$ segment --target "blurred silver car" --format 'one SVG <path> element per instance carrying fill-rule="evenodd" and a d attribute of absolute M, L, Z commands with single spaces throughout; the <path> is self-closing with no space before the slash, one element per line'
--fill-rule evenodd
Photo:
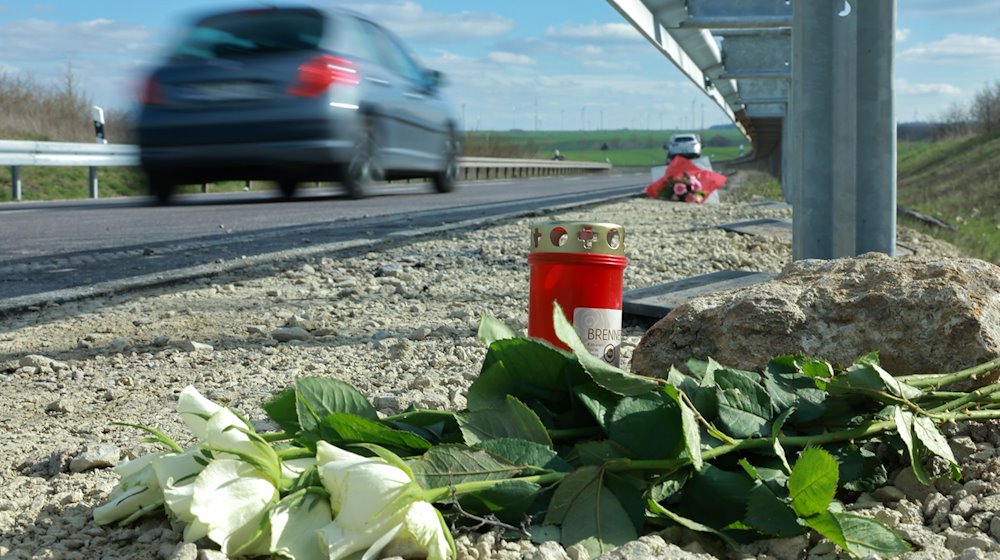
<path fill-rule="evenodd" d="M 397 37 L 366 17 L 341 9 L 323 10 L 311 7 L 268 7 L 217 13 L 196 19 L 164 63 L 150 74 L 143 91 L 137 126 L 141 163 L 153 195 L 165 203 L 179 184 L 237 180 L 268 180 L 277 182 L 284 196 L 292 197 L 298 184 L 307 181 L 340 181 L 352 198 L 364 197 L 373 180 L 429 177 L 438 192 L 450 192 L 455 186 L 459 150 L 457 122 L 448 103 L 442 97 L 443 74 L 421 67 Z"/>
<path fill-rule="evenodd" d="M 667 163 L 674 157 L 678 155 L 690 158 L 696 158 L 701 156 L 701 143 L 699 137 L 693 133 L 683 133 L 681 134 L 675 134 L 671 136 L 668 143 L 665 147 L 668 153 Z"/>

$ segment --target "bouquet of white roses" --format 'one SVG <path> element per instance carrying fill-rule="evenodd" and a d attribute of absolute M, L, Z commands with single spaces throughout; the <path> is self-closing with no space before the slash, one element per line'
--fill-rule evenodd
<path fill-rule="evenodd" d="M 954 374 L 891 377 L 870 354 L 842 371 L 822 361 L 795 356 L 778 356 L 760 373 L 727 368 L 712 361 L 689 363 L 686 373 L 672 368 L 659 379 L 629 374 L 590 354 L 557 305 L 554 311 L 555 334 L 573 351 L 562 351 L 542 341 L 520 338 L 496 321 L 483 320 L 479 335 L 491 345 L 478 378 L 469 389 L 466 411 L 414 410 L 383 418 L 356 388 L 331 378 L 301 378 L 263 406 L 283 432 L 256 433 L 247 421 L 189 387 L 180 394 L 178 409 L 195 440 L 186 450 L 155 428 L 143 428 L 167 449 L 119 465 L 120 481 L 106 503 L 93 511 L 97 523 L 127 522 L 161 511 L 183 525 L 185 541 L 211 540 L 228 556 L 268 555 L 303 560 L 397 556 L 443 560 L 455 557 L 455 546 L 442 511 L 459 524 L 472 518 L 528 533 L 535 541 L 557 540 L 565 546 L 580 544 L 594 556 L 669 524 L 709 533 L 726 542 L 818 532 L 850 555 L 892 556 L 909 550 L 904 540 L 878 521 L 845 511 L 836 498 L 837 490 L 869 491 L 886 482 L 885 464 L 866 444 L 889 443 L 910 464 L 919 480 L 931 483 L 923 461 L 934 456 L 951 466 L 951 476 L 959 477 L 958 464 L 935 423 L 1000 418 L 995 399 L 1000 383 L 966 393 L 939 390 L 1000 368 L 1000 359 Z"/>

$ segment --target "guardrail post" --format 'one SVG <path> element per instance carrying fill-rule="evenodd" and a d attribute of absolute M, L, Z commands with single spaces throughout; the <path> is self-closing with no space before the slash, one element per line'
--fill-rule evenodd
<path fill-rule="evenodd" d="M 22 185 L 20 175 L 20 167 L 15 165 L 16 166 L 11 166 L 12 188 L 12 200 L 18 201 L 22 200 Z"/>
<path fill-rule="evenodd" d="M 94 199 L 99 199 L 99 187 L 97 169 L 96 167 L 91 166 L 88 169 L 89 198 Z"/>

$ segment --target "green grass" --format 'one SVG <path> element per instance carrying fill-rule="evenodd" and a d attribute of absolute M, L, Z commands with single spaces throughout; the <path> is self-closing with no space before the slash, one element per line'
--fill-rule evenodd
<path fill-rule="evenodd" d="M 995 134 L 921 145 L 901 154 L 898 160 L 898 188 L 897 195 L 899 204 L 935 217 L 957 227 L 955 232 L 924 225 L 913 219 L 901 218 L 901 222 L 958 246 L 970 255 L 995 263 L 1000 263 L 1000 132 Z"/>
<path fill-rule="evenodd" d="M 753 171 L 740 171 L 744 178 L 740 186 L 727 192 L 725 196 L 725 202 L 741 203 L 765 200 L 780 201 L 784 199 L 778 179 L 765 172 Z"/>

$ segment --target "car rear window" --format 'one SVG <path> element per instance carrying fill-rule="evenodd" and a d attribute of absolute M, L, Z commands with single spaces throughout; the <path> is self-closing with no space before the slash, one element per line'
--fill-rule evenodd
<path fill-rule="evenodd" d="M 268 52 L 311 50 L 319 47 L 323 34 L 324 19 L 318 11 L 306 9 L 262 9 L 226 13 L 208 17 L 197 22 L 189 31 L 172 55 L 174 59 L 198 58 L 203 59 L 223 58 Z"/>
<path fill-rule="evenodd" d="M 691 136 L 679 136 L 674 138 L 675 143 L 676 142 L 690 142 L 695 140 L 695 138 Z"/>

